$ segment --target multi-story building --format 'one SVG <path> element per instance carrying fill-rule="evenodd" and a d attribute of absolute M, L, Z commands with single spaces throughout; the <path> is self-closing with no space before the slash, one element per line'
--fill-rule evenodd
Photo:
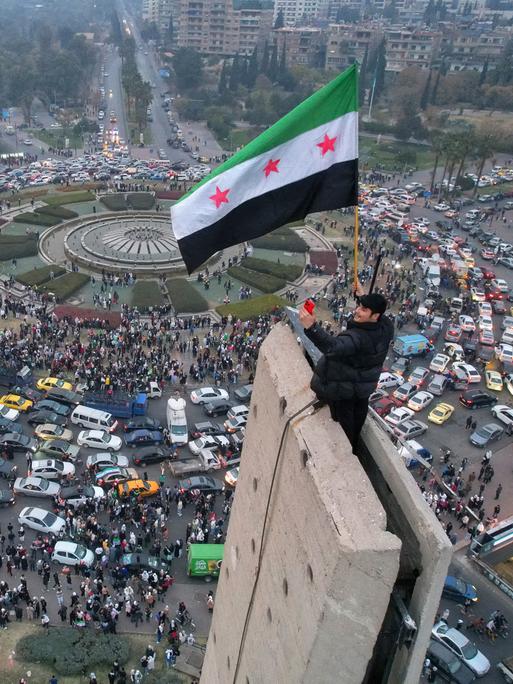
<path fill-rule="evenodd" d="M 262 46 L 272 30 L 272 23 L 273 11 L 257 9 L 234 9 L 232 0 L 177 0 L 177 16 L 174 22 L 175 34 L 175 40 L 177 47 L 188 47 L 193 48 L 204 54 L 211 54 L 223 56 L 232 56 L 236 54 L 250 55 L 256 46 Z"/>
<path fill-rule="evenodd" d="M 442 34 L 436 31 L 391 27 L 384 30 L 386 41 L 386 71 L 398 73 L 404 69 L 413 66 L 428 69 L 439 53 Z"/>
<path fill-rule="evenodd" d="M 441 48 L 448 70 L 454 72 L 466 70 L 482 71 L 484 65 L 487 61 L 489 67 L 495 66 L 499 60 L 506 44 L 513 34 L 504 29 L 488 30 L 476 28 L 461 31 L 455 30 L 446 33 L 442 39 Z"/>
<path fill-rule="evenodd" d="M 292 26 L 310 21 L 318 17 L 321 12 L 321 7 L 325 4 L 325 0 L 275 0 L 274 9 L 274 16 L 273 20 L 275 21 L 280 13 L 282 13 L 285 25 Z"/>
<path fill-rule="evenodd" d="M 142 9 L 142 19 L 151 23 L 155 23 L 160 30 L 165 31 L 168 29 L 172 11 L 171 0 L 143 0 Z"/>
<path fill-rule="evenodd" d="M 330 24 L 327 33 L 326 43 L 325 66 L 327 69 L 339 71 L 343 69 L 357 61 L 361 63 L 367 49 L 371 53 L 378 45 L 383 35 L 381 25 Z"/>
<path fill-rule="evenodd" d="M 324 33 L 321 29 L 313 27 L 282 27 L 284 28 L 272 30 L 272 44 L 277 46 L 278 54 L 281 55 L 284 49 L 287 65 L 303 65 L 318 68 L 323 68 L 325 60 L 325 38 Z"/>

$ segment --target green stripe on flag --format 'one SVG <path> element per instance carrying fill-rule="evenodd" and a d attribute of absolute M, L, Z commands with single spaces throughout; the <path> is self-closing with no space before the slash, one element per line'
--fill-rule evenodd
<path fill-rule="evenodd" d="M 182 201 L 193 193 L 204 184 L 229 169 L 241 163 L 271 150 L 281 144 L 285 143 L 310 130 L 327 123 L 349 112 L 358 111 L 358 77 L 357 66 L 355 63 L 325 86 L 314 93 L 256 138 L 214 170 L 186 193 L 177 203 Z"/>

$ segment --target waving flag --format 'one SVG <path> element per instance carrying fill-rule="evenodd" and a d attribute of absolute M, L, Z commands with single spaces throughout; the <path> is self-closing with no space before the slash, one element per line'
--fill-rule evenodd
<path fill-rule="evenodd" d="M 357 66 L 353 65 L 324 87 L 316 92 L 207 176 L 171 208 L 172 225 L 183 259 L 190 273 L 217 251 L 265 234 L 291 221 L 302 219 L 309 213 L 355 205 L 357 201 L 358 155 Z"/>

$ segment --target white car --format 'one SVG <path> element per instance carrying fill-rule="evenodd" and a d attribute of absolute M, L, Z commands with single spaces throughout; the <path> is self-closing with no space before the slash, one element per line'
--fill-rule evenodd
<path fill-rule="evenodd" d="M 501 330 L 505 330 L 509 328 L 513 328 L 513 316 L 504 316 L 501 322 Z"/>
<path fill-rule="evenodd" d="M 190 451 L 196 456 L 203 449 L 216 450 L 223 446 L 227 448 L 230 446 L 230 442 L 228 438 L 223 435 L 216 436 L 204 436 L 188 443 Z"/>
<path fill-rule="evenodd" d="M 500 292 L 507 293 L 509 292 L 509 287 L 507 282 L 503 279 L 491 279 L 490 283 L 492 287 L 499 290 Z"/>
<path fill-rule="evenodd" d="M 513 408 L 509 406 L 498 404 L 491 408 L 491 412 L 494 417 L 506 425 L 513 425 Z"/>
<path fill-rule="evenodd" d="M 427 391 L 420 391 L 415 394 L 408 402 L 407 406 L 411 409 L 416 412 L 420 411 L 429 405 L 434 399 L 434 395 Z"/>
<path fill-rule="evenodd" d="M 0 404 L 0 417 L 10 421 L 16 421 L 21 413 L 17 410 L 8 408 L 9 407 Z"/>
<path fill-rule="evenodd" d="M 429 374 L 429 369 L 419 366 L 412 371 L 408 377 L 408 381 L 419 388 L 423 385 L 427 378 Z"/>
<path fill-rule="evenodd" d="M 490 303 L 488 302 L 479 302 L 478 305 L 479 315 L 482 316 L 487 316 L 491 317 L 492 313 L 492 307 Z"/>
<path fill-rule="evenodd" d="M 394 388 L 402 384 L 405 380 L 401 375 L 388 372 L 382 372 L 380 375 L 377 386 L 378 389 L 385 389 Z"/>
<path fill-rule="evenodd" d="M 473 287 L 472 289 L 471 287 L 471 293 L 472 301 L 481 303 L 485 302 L 486 298 L 485 292 L 479 288 L 477 288 Z"/>
<path fill-rule="evenodd" d="M 220 400 L 229 401 L 229 395 L 227 391 L 223 389 L 215 387 L 204 387 L 202 388 L 198 388 L 192 391 L 190 395 L 191 402 L 195 404 L 204 404 L 213 400 Z"/>
<path fill-rule="evenodd" d="M 433 626 L 432 631 L 432 636 L 438 641 L 442 643 L 448 648 L 473 671 L 477 677 L 483 677 L 490 669 L 490 662 L 465 635 L 463 632 L 449 626 L 446 622 L 440 621 Z"/>
<path fill-rule="evenodd" d="M 18 517 L 19 524 L 34 530 L 45 533 L 50 533 L 56 536 L 65 528 L 65 520 L 51 512 L 41 508 L 33 507 L 27 507 L 22 509 Z"/>
<path fill-rule="evenodd" d="M 44 478 L 38 477 L 28 477 L 24 478 L 17 478 L 14 483 L 13 490 L 15 493 L 24 494 L 28 496 L 41 497 L 52 497 L 57 496 L 60 492 L 61 488 L 59 484 L 50 481 Z"/>
<path fill-rule="evenodd" d="M 476 326 L 473 320 L 470 316 L 464 315 L 459 315 L 459 324 L 463 332 L 473 332 L 476 330 Z"/>
<path fill-rule="evenodd" d="M 504 383 L 509 392 L 513 395 L 513 373 L 508 373 L 504 378 Z"/>
<path fill-rule="evenodd" d="M 450 207 L 448 204 L 444 203 L 441 203 L 433 206 L 433 208 L 435 211 L 442 212 L 447 211 L 451 208 Z"/>
<path fill-rule="evenodd" d="M 502 362 L 506 362 L 513 363 L 513 346 L 502 342 L 497 346 L 495 353 L 498 360 Z"/>
<path fill-rule="evenodd" d="M 513 344 L 513 328 L 507 328 L 506 331 L 505 329 L 501 338 L 501 342 L 506 344 L 511 345 Z"/>
<path fill-rule="evenodd" d="M 493 332 L 493 321 L 490 315 L 481 315 L 478 321 L 478 323 L 480 330 L 487 330 L 491 332 Z"/>
<path fill-rule="evenodd" d="M 408 408 L 404 407 L 397 407 L 392 410 L 385 418 L 386 422 L 393 426 L 396 426 L 413 417 L 414 415 L 414 411 Z"/>
<path fill-rule="evenodd" d="M 450 357 L 444 354 L 438 353 L 432 360 L 429 366 L 429 370 L 434 372 L 443 373 L 446 369 L 450 361 Z"/>
<path fill-rule="evenodd" d="M 51 557 L 52 561 L 71 566 L 79 565 L 89 567 L 94 564 L 94 553 L 90 550 L 83 546 L 69 541 L 58 541 L 55 545 L 54 550 Z"/>
<path fill-rule="evenodd" d="M 471 384 L 479 383 L 482 378 L 478 371 L 472 365 L 462 362 L 454 362 L 452 365 L 452 369 L 462 371 L 466 375 L 467 381 Z"/>
<path fill-rule="evenodd" d="M 249 407 L 244 404 L 240 404 L 242 405 L 233 406 L 228 410 L 227 414 L 227 418 L 229 419 L 241 417 L 247 417 L 249 413 Z"/>
<path fill-rule="evenodd" d="M 111 467 L 115 466 L 120 467 L 128 467 L 129 463 L 129 459 L 125 456 L 120 454 L 114 454 L 111 452 L 98 452 L 100 453 L 92 454 L 86 458 L 86 467 L 89 468 L 97 467 L 99 470 L 107 467 Z"/>
<path fill-rule="evenodd" d="M 117 451 L 121 449 L 122 443 L 122 439 L 117 436 L 101 430 L 85 430 L 80 432 L 77 438 L 77 444 L 80 446 L 97 448 L 109 451 Z"/>
<path fill-rule="evenodd" d="M 58 479 L 66 477 L 72 477 L 75 473 L 75 466 L 70 463 L 55 459 L 46 459 L 42 460 L 34 460 L 32 464 L 31 474 L 36 477 L 41 477 L 47 479 Z"/>

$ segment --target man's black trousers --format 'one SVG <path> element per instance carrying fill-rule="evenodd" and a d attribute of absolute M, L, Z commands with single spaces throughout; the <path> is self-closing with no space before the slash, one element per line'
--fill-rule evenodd
<path fill-rule="evenodd" d="M 362 399 L 355 398 L 348 400 L 340 400 L 329 403 L 332 419 L 339 423 L 345 432 L 352 446 L 354 451 L 356 448 L 360 434 L 368 412 L 368 398 Z"/>

